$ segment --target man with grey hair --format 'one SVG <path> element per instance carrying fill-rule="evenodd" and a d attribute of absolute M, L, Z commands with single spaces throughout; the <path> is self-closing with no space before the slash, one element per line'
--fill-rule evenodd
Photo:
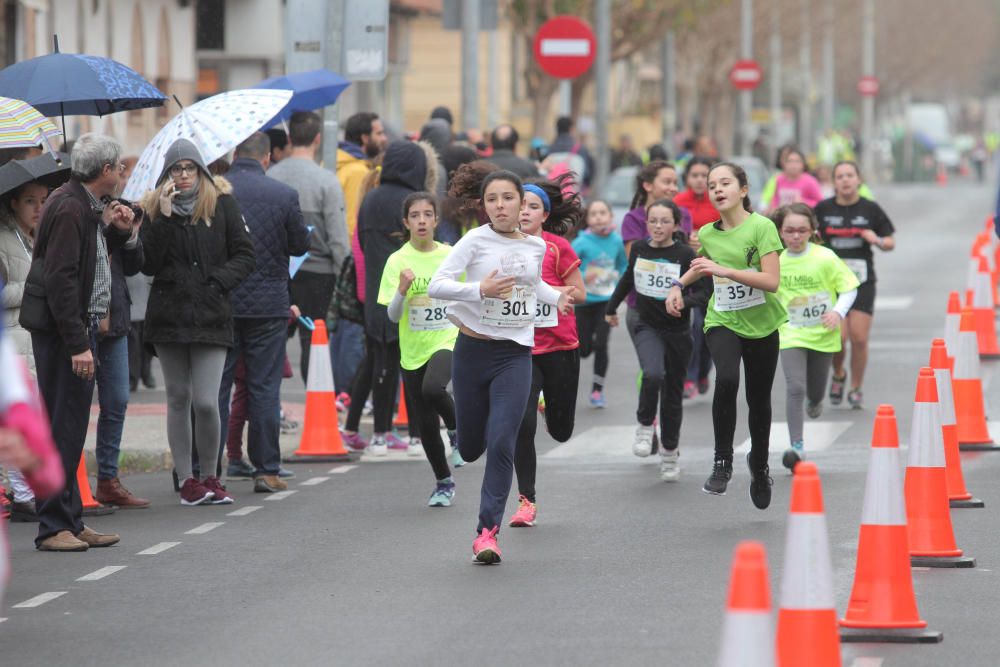
<path fill-rule="evenodd" d="M 242 365 L 247 393 L 248 436 L 247 450 L 253 470 L 242 471 L 243 459 L 230 457 L 226 476 L 242 479 L 247 472 L 254 477 L 256 492 L 269 493 L 288 488 L 281 477 L 279 441 L 280 423 L 280 387 L 285 356 L 287 322 L 289 318 L 289 257 L 302 255 L 309 249 L 310 237 L 299 204 L 299 195 L 295 190 L 265 174 L 270 158 L 270 140 L 266 134 L 257 132 L 236 148 L 234 161 L 226 175 L 243 215 L 253 241 L 257 260 L 255 270 L 230 293 L 234 319 L 234 345 L 229 351 L 221 382 L 219 399 L 222 428 L 222 443 L 226 442 L 231 390 L 237 365 Z"/>
<path fill-rule="evenodd" d="M 32 274 L 41 273 L 40 279 L 34 283 L 30 274 L 24 291 L 43 294 L 48 313 L 47 322 L 25 322 L 26 309 L 21 310 L 21 324 L 31 332 L 39 388 L 51 421 L 52 435 L 62 460 L 66 484 L 61 493 L 42 502 L 38 508 L 39 526 L 36 548 L 49 551 L 84 551 L 91 547 L 107 547 L 120 541 L 118 535 L 102 535 L 82 523 L 82 505 L 76 474 L 87 433 L 94 387 L 96 350 L 98 339 L 110 326 L 111 280 L 110 254 L 123 247 L 134 248 L 138 242 L 138 231 L 131 208 L 110 199 L 119 187 L 121 147 L 112 137 L 86 133 L 77 140 L 71 158 L 72 178 L 48 197 L 36 235 Z"/>

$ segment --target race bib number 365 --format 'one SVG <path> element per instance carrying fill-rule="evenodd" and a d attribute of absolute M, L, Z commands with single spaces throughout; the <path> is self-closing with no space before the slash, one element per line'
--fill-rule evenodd
<path fill-rule="evenodd" d="M 431 298 L 424 295 L 410 297 L 408 305 L 408 323 L 411 331 L 427 331 L 442 330 L 454 326 L 447 317 L 447 302 Z"/>
<path fill-rule="evenodd" d="M 764 291 L 747 286 L 719 276 L 713 276 L 715 301 L 714 308 L 720 312 L 737 311 L 764 304 L 765 300 Z"/>
<path fill-rule="evenodd" d="M 518 328 L 533 324 L 536 313 L 536 296 L 533 286 L 514 285 L 510 296 L 506 299 L 487 297 L 482 300 L 480 322 L 487 325 L 504 328 Z"/>
<path fill-rule="evenodd" d="M 680 265 L 672 262 L 659 262 L 637 257 L 634 270 L 634 278 L 635 288 L 638 293 L 654 299 L 664 299 L 668 296 L 672 281 L 680 278 Z"/>

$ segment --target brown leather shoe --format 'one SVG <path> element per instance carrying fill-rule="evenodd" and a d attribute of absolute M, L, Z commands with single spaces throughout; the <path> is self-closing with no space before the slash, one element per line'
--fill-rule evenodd
<path fill-rule="evenodd" d="M 255 478 L 254 491 L 258 493 L 271 493 L 284 490 L 288 488 L 287 483 L 276 475 L 263 475 Z"/>
<path fill-rule="evenodd" d="M 120 536 L 116 534 L 101 534 L 86 526 L 85 525 L 83 531 L 76 536 L 78 540 L 82 541 L 90 547 L 107 547 L 116 544 L 120 541 Z"/>
<path fill-rule="evenodd" d="M 121 484 L 119 478 L 114 478 L 109 480 L 98 480 L 96 495 L 96 500 L 100 503 L 106 505 L 114 505 L 121 509 L 139 509 L 146 508 L 150 505 L 150 501 L 136 496 Z"/>
<path fill-rule="evenodd" d="M 63 530 L 47 538 L 37 545 L 38 550 L 60 552 L 77 552 L 86 551 L 89 547 L 88 543 L 77 538 L 69 531 Z"/>

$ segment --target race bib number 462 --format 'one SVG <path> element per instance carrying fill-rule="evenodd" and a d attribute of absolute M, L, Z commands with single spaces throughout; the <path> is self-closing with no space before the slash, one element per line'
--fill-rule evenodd
<path fill-rule="evenodd" d="M 447 302 L 431 298 L 425 295 L 418 295 L 410 298 L 408 304 L 408 323 L 411 331 L 425 331 L 442 330 L 454 326 L 447 317 Z"/>
<path fill-rule="evenodd" d="M 635 288 L 638 293 L 654 299 L 664 299 L 668 296 L 672 281 L 680 278 L 680 265 L 672 262 L 659 262 L 637 257 L 634 269 L 634 278 Z"/>
<path fill-rule="evenodd" d="M 764 304 L 765 298 L 763 290 L 750 287 L 719 276 L 713 276 L 715 301 L 714 308 L 720 312 L 737 311 Z"/>
<path fill-rule="evenodd" d="M 536 313 L 536 296 L 533 286 L 514 285 L 510 296 L 505 299 L 487 297 L 482 300 L 480 322 L 487 325 L 503 328 L 518 328 L 533 324 Z"/>
<path fill-rule="evenodd" d="M 794 327 L 810 327 L 822 324 L 822 316 L 833 309 L 829 293 L 823 292 L 795 297 L 787 305 L 789 324 Z"/>

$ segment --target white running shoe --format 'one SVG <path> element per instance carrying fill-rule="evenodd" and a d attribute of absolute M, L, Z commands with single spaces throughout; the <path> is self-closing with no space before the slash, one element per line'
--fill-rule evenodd
<path fill-rule="evenodd" d="M 422 439 L 415 437 L 410 437 L 409 440 L 407 450 L 407 455 L 413 457 L 419 457 L 424 455 L 424 451 L 422 445 Z"/>
<path fill-rule="evenodd" d="M 670 450 L 661 449 L 660 476 L 662 481 L 667 482 L 674 482 L 678 480 L 680 474 L 679 457 L 679 453 L 678 449 Z"/>
<path fill-rule="evenodd" d="M 651 425 L 647 426 L 641 424 L 637 426 L 635 437 L 632 448 L 633 454 L 638 457 L 648 457 L 652 452 L 652 444 L 654 432 L 654 426 Z"/>
<path fill-rule="evenodd" d="M 388 445 L 384 436 L 373 436 L 373 437 L 368 448 L 368 452 L 371 456 L 378 457 L 385 457 L 388 453 Z"/>

